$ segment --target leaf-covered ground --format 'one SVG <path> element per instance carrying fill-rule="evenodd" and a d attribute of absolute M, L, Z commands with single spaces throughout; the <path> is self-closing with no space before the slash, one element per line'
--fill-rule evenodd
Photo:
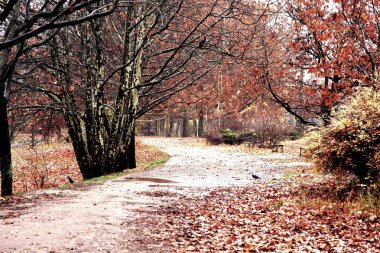
<path fill-rule="evenodd" d="M 22 145 L 18 145 L 12 149 L 13 169 L 13 192 L 16 193 L 31 191 L 39 189 L 55 187 L 63 187 L 69 185 L 68 176 L 72 178 L 75 182 L 79 182 L 83 181 L 79 168 L 76 161 L 74 152 L 71 144 L 66 142 L 53 142 L 49 144 L 42 142 L 32 148 L 29 143 L 27 135 L 22 137 Z M 138 167 L 143 168 L 148 167 L 157 160 L 161 160 L 162 153 L 146 145 L 144 145 L 138 140 L 136 150 L 136 158 L 138 162 Z"/>
<path fill-rule="evenodd" d="M 293 155 L 273 153 L 269 150 L 253 150 L 242 147 L 224 146 L 207 146 L 201 139 L 144 138 L 142 142 L 161 148 L 172 157 L 165 165 L 152 170 L 140 170 L 92 187 L 81 188 L 77 185 L 59 190 L 36 192 L 10 198 L 0 203 L 0 251 L 11 252 L 199 252 L 380 252 L 380 217 L 378 208 L 362 209 L 352 204 L 330 199 L 331 194 L 337 186 L 333 178 L 319 174 L 298 157 L 297 148 L 293 148 Z M 48 146 L 39 150 L 44 153 L 42 167 L 50 172 L 45 183 L 67 184 L 66 173 L 73 173 L 75 166 L 69 144 L 62 144 L 58 147 Z M 29 164 L 27 158 L 30 150 L 20 148 L 20 160 L 16 173 L 24 173 L 26 184 L 20 184 L 20 190 L 33 189 L 33 159 L 35 155 L 31 152 Z M 148 167 L 163 159 L 162 153 L 145 145 L 138 144 L 140 168 Z M 25 170 L 18 171 L 23 165 Z"/>
<path fill-rule="evenodd" d="M 45 144 L 40 144 L 35 148 L 25 145 L 17 147 L 12 150 L 13 168 L 13 181 L 14 179 L 13 189 L 14 193 L 17 193 L 52 187 L 60 187 L 68 184 L 68 176 L 69 176 L 76 181 L 82 181 L 82 177 L 75 159 L 75 156 L 70 143 L 60 142 L 59 143 Z"/>
<path fill-rule="evenodd" d="M 337 199 L 335 193 L 339 186 L 332 176 L 320 174 L 311 167 L 300 166 L 286 167 L 287 163 L 296 161 L 297 157 L 286 158 L 261 150 L 259 154 L 256 150 L 239 147 L 240 152 L 247 152 L 263 160 L 267 163 L 273 165 L 278 163 L 283 165 L 272 170 L 264 169 L 268 173 L 282 173 L 281 178 L 264 180 L 254 180 L 249 186 L 235 187 L 225 187 L 192 189 L 189 193 L 173 195 L 172 191 L 160 190 L 144 193 L 159 198 L 171 197 L 172 201 L 166 204 L 162 204 L 157 210 L 141 210 L 142 217 L 135 221 L 141 225 L 136 230 L 141 236 L 137 242 L 141 248 L 155 249 L 159 245 L 177 252 L 343 252 L 380 252 L 380 210 L 374 207 L 365 209 L 355 203 L 346 202 Z M 225 152 L 234 152 L 234 147 L 219 146 L 212 148 Z M 294 154 L 299 153 L 299 146 L 287 145 L 287 149 Z M 202 142 L 189 142 L 181 145 L 204 147 Z M 240 174 L 245 170 L 241 167 Z"/>
<path fill-rule="evenodd" d="M 313 199 L 305 198 L 305 189 L 310 190 L 310 185 L 303 185 L 292 180 L 257 183 L 250 187 L 238 188 L 220 188 L 210 191 L 206 194 L 191 198 L 183 197 L 169 205 L 162 205 L 156 216 L 149 212 L 137 221 L 143 224 L 144 230 L 139 232 L 146 235 L 144 243 L 152 243 L 165 242 L 173 247 L 178 252 L 343 252 L 380 252 L 380 220 L 377 214 L 365 211 L 352 211 L 347 204 L 320 201 L 317 193 Z"/>

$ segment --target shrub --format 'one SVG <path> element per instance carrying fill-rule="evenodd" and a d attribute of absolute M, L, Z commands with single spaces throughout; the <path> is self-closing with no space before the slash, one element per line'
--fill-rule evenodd
<path fill-rule="evenodd" d="M 358 179 L 360 184 L 371 185 L 379 185 L 380 157 L 380 94 L 370 89 L 363 89 L 339 109 L 337 113 L 333 114 L 333 118 L 330 126 L 321 130 L 318 142 L 310 151 L 316 159 L 316 164 L 322 169 L 339 174 L 354 175 Z"/>
<path fill-rule="evenodd" d="M 237 133 L 229 129 L 226 129 L 217 134 L 209 134 L 206 136 L 206 140 L 207 144 L 216 145 L 223 144 L 221 143 L 232 145 L 239 145 L 246 141 L 255 141 L 256 135 L 255 137 L 255 133 L 251 132 Z"/>
<path fill-rule="evenodd" d="M 225 129 L 227 130 L 222 131 L 223 141 L 225 144 L 234 145 L 238 143 L 238 138 L 239 134 L 229 129 Z"/>
<path fill-rule="evenodd" d="M 300 139 L 303 137 L 303 133 L 299 131 L 292 131 L 288 134 L 288 138 L 293 141 Z"/>
<path fill-rule="evenodd" d="M 287 124 L 289 123 L 282 107 L 281 109 L 277 104 L 270 101 L 262 101 L 251 105 L 249 108 L 245 109 L 243 113 L 241 114 L 242 120 L 241 124 L 244 129 L 248 129 L 254 133 L 254 142 L 260 147 L 270 147 L 276 144 L 285 139 L 290 131 L 294 131 L 294 126 Z"/>
<path fill-rule="evenodd" d="M 244 132 L 238 135 L 237 140 L 238 144 L 243 144 L 241 143 L 248 142 L 255 143 L 257 140 L 255 132 Z"/>
<path fill-rule="evenodd" d="M 267 147 L 271 147 L 276 144 L 285 139 L 287 132 L 286 125 L 281 123 L 278 121 L 264 120 L 262 120 L 257 122 L 253 126 L 253 130 L 255 131 L 256 135 L 257 142 L 259 146 Z"/>
<path fill-rule="evenodd" d="M 218 134 L 210 134 L 206 135 L 206 143 L 210 145 L 218 145 L 222 143 L 223 143 L 223 139 L 222 135 Z"/>

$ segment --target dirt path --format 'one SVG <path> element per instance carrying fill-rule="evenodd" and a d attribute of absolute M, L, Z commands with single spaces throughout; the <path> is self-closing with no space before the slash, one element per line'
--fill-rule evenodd
<path fill-rule="evenodd" d="M 184 195 L 193 194 L 201 194 L 211 188 L 222 186 L 242 186 L 254 183 L 259 179 L 253 179 L 252 174 L 264 179 L 281 177 L 281 167 L 304 165 L 298 162 L 290 162 L 296 158 L 288 154 L 256 155 L 234 152 L 232 148 L 218 147 L 210 147 L 190 139 L 143 138 L 144 142 L 161 148 L 172 157 L 164 166 L 153 170 L 122 177 L 84 190 L 51 190 L 30 194 L 31 198 L 38 196 L 43 199 L 18 207 L 16 212 L 8 209 L 0 211 L 0 252 L 156 252 L 160 249 L 160 245 L 147 245 L 143 247 L 138 243 L 139 235 L 136 231 L 143 231 L 136 220 L 141 210 L 152 210 L 152 216 L 156 207 Z"/>

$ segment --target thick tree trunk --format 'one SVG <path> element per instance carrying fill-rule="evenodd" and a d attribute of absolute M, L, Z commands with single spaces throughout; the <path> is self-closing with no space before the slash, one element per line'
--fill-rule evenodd
<path fill-rule="evenodd" d="M 1 85 L 0 92 L 0 159 L 1 181 L 1 195 L 3 196 L 12 195 L 12 181 L 13 183 L 12 174 L 11 151 L 11 145 L 10 141 L 9 130 L 7 110 L 7 100 L 4 96 L 4 87 L 5 86 Z"/>
<path fill-rule="evenodd" d="M 8 118 L 7 105 L 8 101 L 7 94 L 7 81 L 12 79 L 13 70 L 7 62 L 9 54 L 11 53 L 10 49 L 6 49 L 1 52 L 0 57 L 0 157 L 1 191 L 2 196 L 12 195 L 12 185 L 13 181 L 12 172 L 11 145 L 10 132 Z"/>
<path fill-rule="evenodd" d="M 101 163 L 99 163 L 95 153 L 89 151 L 88 146 L 86 135 L 82 129 L 81 125 L 80 120 L 73 117 L 67 117 L 66 120 L 68 123 L 69 135 L 71 139 L 75 155 L 76 155 L 76 159 L 82 175 L 84 179 L 89 179 L 100 176 L 104 174 L 104 170 Z"/>
<path fill-rule="evenodd" d="M 0 154 L 1 188 L 1 196 L 12 195 L 12 170 L 11 147 L 10 129 L 9 126 L 7 109 L 7 82 L 12 79 L 15 64 L 21 55 L 21 53 L 23 46 L 23 42 L 17 46 L 17 52 L 13 54 L 10 47 L 0 51 Z M 7 29 L 3 29 L 2 39 L 3 41 L 14 38 L 15 34 L 14 28 L 17 24 L 17 20 L 19 17 L 20 5 L 17 3 L 13 5 L 11 17 Z"/>
<path fill-rule="evenodd" d="M 137 167 L 136 162 L 136 154 L 135 137 L 135 128 L 134 126 L 132 133 L 130 137 L 130 140 L 128 146 L 127 154 L 126 156 L 127 160 L 126 164 L 128 169 L 132 169 Z"/>
<path fill-rule="evenodd" d="M 8 119 L 7 104 L 7 82 L 12 79 L 15 64 L 20 56 L 21 56 L 20 51 L 23 47 L 23 43 L 19 43 L 16 55 L 13 55 L 13 59 L 9 61 L 11 54 L 11 48 L 3 49 L 0 53 L 0 164 L 1 186 L 1 195 L 4 196 L 12 195 L 12 187 L 13 181 L 12 170 L 11 147 L 10 131 Z M 14 37 L 14 33 L 13 29 L 16 24 L 19 14 L 19 10 L 20 6 L 17 2 L 13 7 L 11 19 L 8 25 L 9 32 L 7 35 L 7 31 L 3 31 L 5 36 L 3 40 L 9 39 Z"/>

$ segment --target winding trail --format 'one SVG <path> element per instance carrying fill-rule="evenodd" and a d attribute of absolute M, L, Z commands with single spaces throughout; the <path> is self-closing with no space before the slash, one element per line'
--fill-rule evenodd
<path fill-rule="evenodd" d="M 31 198 L 38 196 L 49 196 L 47 200 L 36 201 L 31 206 L 18 207 L 18 211 L 0 210 L 0 252 L 158 252 L 161 245 L 141 247 L 137 242 L 139 238 L 139 225 L 136 221 L 141 210 L 152 210 L 153 216 L 155 208 L 164 202 L 168 203 L 182 194 L 201 194 L 215 187 L 243 186 L 254 183 L 257 179 L 253 179 L 252 174 L 264 179 L 281 178 L 282 168 L 289 166 L 299 166 L 305 164 L 300 162 L 293 162 L 297 158 L 289 154 L 254 155 L 240 152 L 234 152 L 232 147 L 205 146 L 202 142 L 192 139 L 142 138 L 143 142 L 157 147 L 168 153 L 172 157 L 165 165 L 150 171 L 136 173 L 105 182 L 85 189 L 47 190 L 30 193 Z M 165 193 L 157 197 L 160 191 Z"/>

